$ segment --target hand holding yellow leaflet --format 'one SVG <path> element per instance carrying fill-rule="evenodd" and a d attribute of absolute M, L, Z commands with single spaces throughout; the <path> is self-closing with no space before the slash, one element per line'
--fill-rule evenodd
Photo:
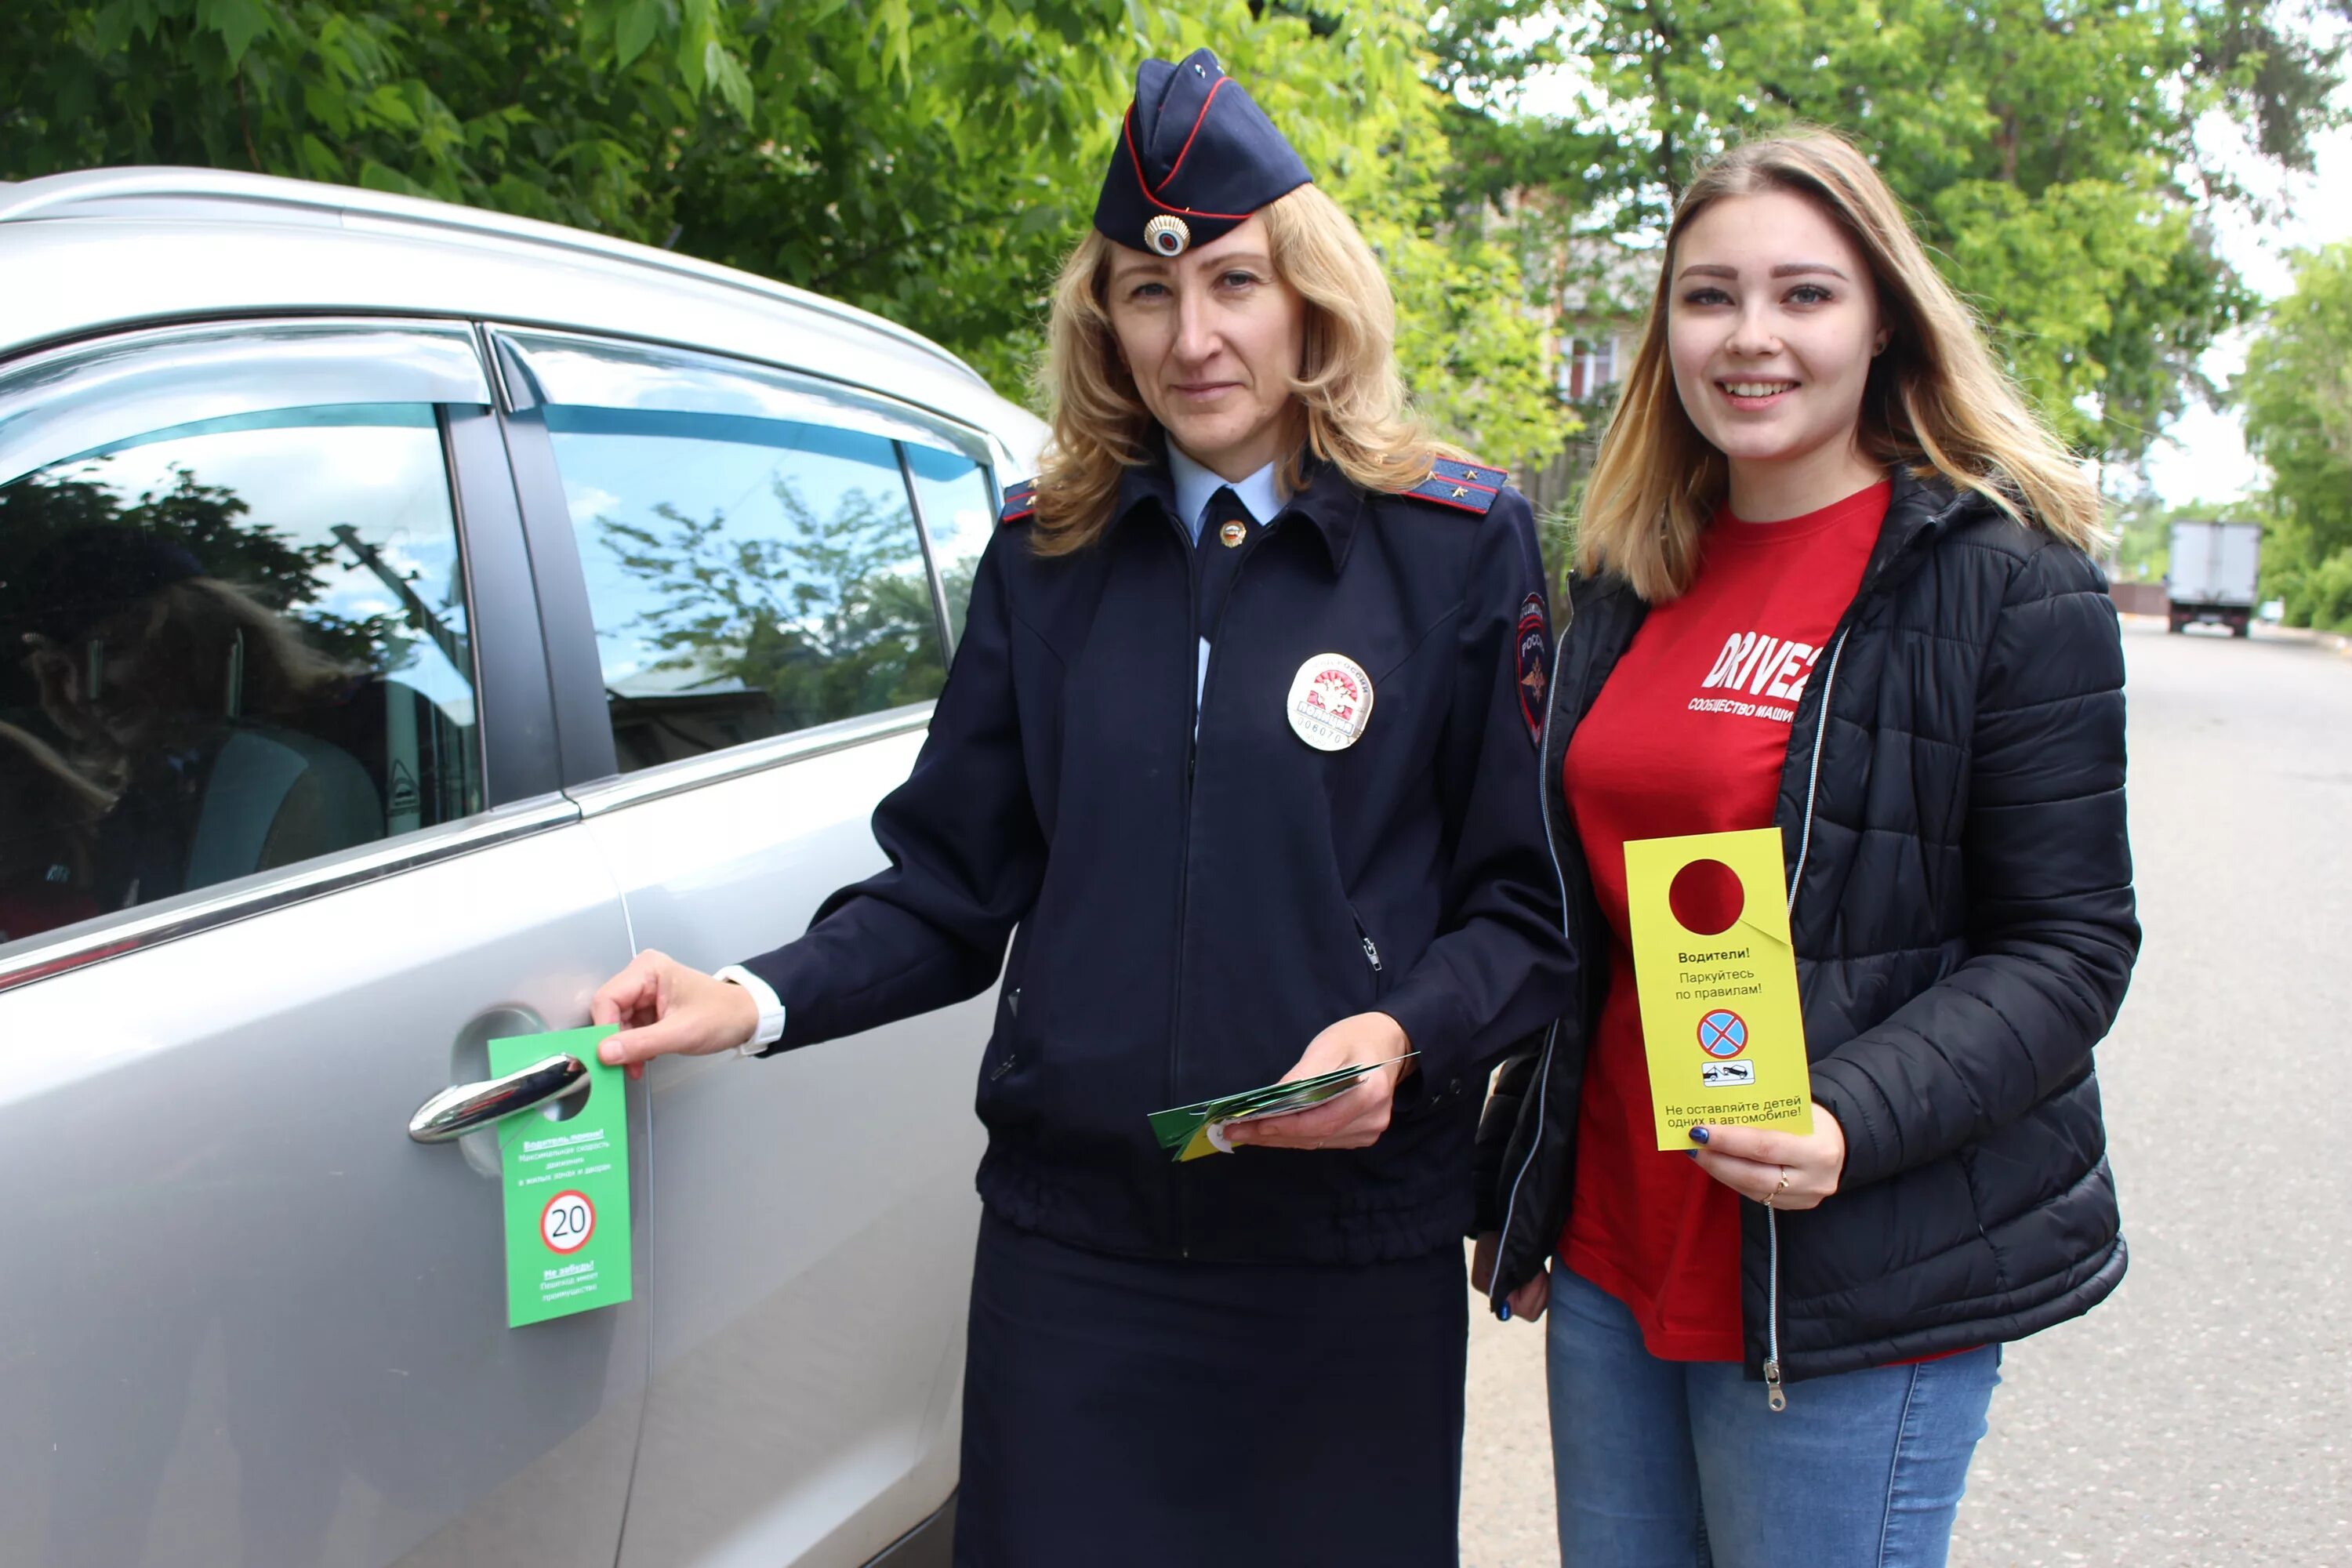
<path fill-rule="evenodd" d="M 1811 1134 L 1812 1125 L 1810 1079 L 1796 973 L 1784 900 L 1781 836 L 1777 828 L 1630 841 L 1625 847 L 1630 932 L 1659 1150 L 1687 1150 L 1692 1125 L 1740 1125 Z"/>

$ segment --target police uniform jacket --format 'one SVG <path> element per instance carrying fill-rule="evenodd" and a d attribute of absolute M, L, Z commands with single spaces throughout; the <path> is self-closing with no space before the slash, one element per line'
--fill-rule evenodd
<path fill-rule="evenodd" d="M 963 639 L 912 774 L 874 817 L 889 868 L 827 900 L 805 938 L 747 963 L 786 1005 L 782 1050 L 850 1034 L 974 995 L 1004 971 L 993 1030 L 981 1064 L 978 1110 L 991 1134 L 978 1187 L 1001 1218 L 1076 1246 L 1129 1256 L 1358 1263 L 1416 1256 L 1456 1242 L 1474 1214 L 1470 1146 L 1489 1066 L 1566 1006 L 1572 984 L 1536 774 L 1548 637 L 1530 509 L 1497 471 L 1447 462 L 1416 494 L 1368 494 L 1327 464 L 1245 545 L 1215 627 L 1195 627 L 1194 552 L 1163 461 L 1128 471 L 1106 531 L 1086 549 L 1044 557 L 1018 491 L 979 565 Z M 1256 1150 L 1174 1165 L 1151 1137 L 1147 1114 L 1278 1079 L 1327 1025 L 1373 1009 L 1392 1015 L 1421 1055 L 1386 1134 L 1362 1152 Z M 1305 662 L 1342 653 L 1371 677 L 1373 707 L 1360 739 L 1337 752 L 1309 747 L 1288 722 L 1291 683 Z M 1213 644 L 1201 677 L 1196 629 Z"/>

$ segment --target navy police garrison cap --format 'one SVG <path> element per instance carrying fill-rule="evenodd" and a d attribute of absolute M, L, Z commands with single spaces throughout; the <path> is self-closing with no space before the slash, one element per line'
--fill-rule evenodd
<path fill-rule="evenodd" d="M 1138 69 L 1137 90 L 1111 157 L 1093 221 L 1096 229 L 1116 243 L 1172 258 L 1226 235 L 1263 206 L 1312 180 L 1305 164 L 1268 118 L 1204 47 L 1177 64 L 1148 59 Z M 1482 516 L 1490 509 L 1507 476 L 1502 469 L 1445 458 L 1434 464 L 1430 477 L 1402 493 Z M 1034 485 L 1025 483 L 1008 489 L 1001 516 L 1008 524 L 1034 513 Z"/>
<path fill-rule="evenodd" d="M 1311 180 L 1304 163 L 1239 83 L 1225 75 L 1213 54 L 1204 47 L 1177 64 L 1148 59 L 1138 69 L 1136 92 L 1111 158 L 1094 218 L 1095 228 L 1114 242 L 1171 258 L 1222 237 L 1267 204 Z"/>

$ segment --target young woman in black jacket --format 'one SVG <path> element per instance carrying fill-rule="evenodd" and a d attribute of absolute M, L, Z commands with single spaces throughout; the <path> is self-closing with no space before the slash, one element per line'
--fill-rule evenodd
<path fill-rule="evenodd" d="M 2112 1291 L 2126 1265 L 2091 1055 L 2118 1008 L 2138 944 L 2126 826 L 2123 667 L 2116 619 L 2086 550 L 2099 536 L 2096 492 L 1992 362 L 1975 321 L 1934 270 L 1883 180 L 1850 144 L 1815 132 L 1755 142 L 1731 152 L 1687 189 L 1670 231 L 1655 300 L 1586 499 L 1569 626 L 1554 666 L 1542 778 L 1582 994 L 1541 1048 L 1507 1068 L 1479 1136 L 1485 1224 L 1475 1272 L 1503 1317 L 1549 1317 L 1551 1407 L 1563 1561 L 1579 1568 L 1712 1562 L 1716 1568 L 1940 1564 L 2005 1342 L 2084 1312 Z M 1627 840 L 1776 826 L 1780 830 L 1813 1100 L 1811 1134 L 1696 1127 L 1688 1155 L 1654 1151 L 1649 1072 L 1626 936 Z"/>

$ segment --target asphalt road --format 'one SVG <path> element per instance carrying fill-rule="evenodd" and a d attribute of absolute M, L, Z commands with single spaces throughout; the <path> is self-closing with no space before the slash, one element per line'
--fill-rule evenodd
<path fill-rule="evenodd" d="M 2127 621 L 2133 837 L 2146 942 L 2130 996 L 2098 1058 L 2132 1266 L 2116 1296 L 2086 1318 L 2011 1346 L 1955 1536 L 1953 1567 L 2352 1568 L 2352 658 L 2287 633 L 2239 641 Z M 1555 1564 L 1539 1331 L 1474 1316 L 1463 1541 L 1466 1568 L 1535 1568 Z"/>

